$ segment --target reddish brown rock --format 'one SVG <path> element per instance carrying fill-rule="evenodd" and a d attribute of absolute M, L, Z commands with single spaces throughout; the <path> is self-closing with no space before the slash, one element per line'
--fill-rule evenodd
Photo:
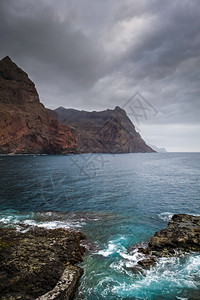
<path fill-rule="evenodd" d="M 150 148 L 136 131 L 134 126 L 124 110 L 117 106 L 114 110 L 107 109 L 107 110 L 98 112 L 94 111 L 92 112 L 73 110 L 75 109 L 66 109 L 61 107 L 53 111 L 50 111 L 53 117 L 57 118 L 59 122 L 70 127 L 77 141 L 78 151 L 81 153 L 120 153 L 143 152 L 156 152 Z"/>
<path fill-rule="evenodd" d="M 48 111 L 40 101 L 37 91 L 33 82 L 29 79 L 27 74 L 16 65 L 9 57 L 6 57 L 0 61 L 0 154 L 19 153 L 29 153 L 40 154 L 44 153 L 51 154 L 57 154 L 76 153 L 76 142 L 69 128 L 58 123 L 59 122 L 51 117 Z"/>

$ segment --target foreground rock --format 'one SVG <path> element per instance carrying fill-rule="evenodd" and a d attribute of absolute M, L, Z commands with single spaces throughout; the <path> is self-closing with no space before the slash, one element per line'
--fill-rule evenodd
<path fill-rule="evenodd" d="M 80 267 L 74 265 L 81 261 L 85 249 L 80 244 L 80 240 L 86 238 L 82 233 L 62 229 L 48 230 L 39 228 L 23 233 L 17 232 L 13 229 L 5 229 L 0 228 L 0 258 L 1 262 L 0 269 L 0 299 L 47 299 L 71 299 L 73 295 L 78 282 L 83 272 Z"/>
<path fill-rule="evenodd" d="M 0 154 L 24 154 L 28 153 L 33 154 L 59 154 L 76 153 L 76 142 L 71 132 L 68 127 L 62 125 L 56 120 L 51 117 L 47 109 L 40 102 L 39 97 L 34 84 L 29 78 L 27 74 L 14 63 L 9 57 L 6 57 L 0 61 Z"/>
<path fill-rule="evenodd" d="M 139 261 L 138 264 L 144 268 L 148 268 L 155 264 L 156 260 L 160 257 L 168 257 L 173 256 L 179 253 L 183 253 L 191 251 L 195 251 L 200 252 L 200 216 L 196 216 L 184 214 L 175 214 L 170 221 L 167 228 L 161 230 L 155 233 L 155 234 L 145 248 L 141 247 L 138 251 L 144 254 L 145 258 Z"/>

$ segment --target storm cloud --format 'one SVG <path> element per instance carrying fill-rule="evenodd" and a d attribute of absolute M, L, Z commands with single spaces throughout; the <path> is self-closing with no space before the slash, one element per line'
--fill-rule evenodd
<path fill-rule="evenodd" d="M 139 0 L 101 0 L 60 0 L 56 1 L 48 0 L 0 0 L 0 58 L 8 55 L 22 68 L 28 73 L 30 78 L 35 82 L 41 100 L 46 107 L 53 108 L 61 106 L 87 110 L 100 110 L 124 105 L 128 99 L 138 91 L 158 112 L 155 117 L 150 114 L 147 118 L 141 118 L 137 128 L 148 143 L 167 148 L 170 151 L 200 151 L 200 83 L 200 2 L 196 0 L 165 0 Z M 136 122 L 132 115 L 132 122 Z"/>

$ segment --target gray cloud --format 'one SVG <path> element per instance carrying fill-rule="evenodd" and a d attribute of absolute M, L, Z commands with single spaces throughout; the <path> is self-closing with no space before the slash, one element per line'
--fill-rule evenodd
<path fill-rule="evenodd" d="M 74 27 L 72 21 L 68 19 L 61 21 L 53 6 L 47 6 L 44 1 L 15 1 L 8 0 L 1 2 L 0 16 L 1 22 L 1 53 L 8 53 L 19 61 L 24 65 L 28 65 L 29 70 L 36 62 L 38 70 L 37 76 L 41 81 L 45 76 L 49 78 L 51 73 L 54 80 L 57 76 L 59 80 L 60 75 L 71 82 L 76 81 L 79 86 L 89 86 L 98 79 L 99 75 L 102 71 L 101 64 L 101 57 L 103 54 L 98 48 L 94 41 L 88 37 L 82 32 Z"/>
<path fill-rule="evenodd" d="M 156 117 L 141 121 L 142 133 L 147 139 L 150 135 L 147 126 L 153 126 L 157 136 L 151 134 L 151 143 L 158 142 L 158 146 L 168 146 L 172 150 L 170 139 L 176 142 L 176 135 L 180 137 L 180 129 L 173 133 L 172 127 L 176 128 L 189 126 L 190 130 L 185 130 L 186 135 L 194 138 L 199 128 L 200 103 L 199 99 L 200 89 L 200 30 L 200 4 L 198 0 L 171 1 L 151 0 L 123 0 L 118 1 L 112 0 L 93 1 L 89 0 L 60 0 L 56 1 L 34 0 L 0 0 L 0 56 L 10 55 L 13 60 L 25 70 L 36 84 L 42 102 L 48 107 L 54 108 L 61 106 L 92 110 L 111 108 L 117 105 L 122 106 L 131 95 L 138 91 L 160 112 Z M 165 128 L 166 145 L 159 145 L 159 139 L 163 143 L 158 127 Z M 191 143 L 191 149 L 200 149 L 200 143 Z"/>

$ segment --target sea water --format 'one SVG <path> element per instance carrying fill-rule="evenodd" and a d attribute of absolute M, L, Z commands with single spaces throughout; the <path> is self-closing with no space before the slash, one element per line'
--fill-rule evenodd
<path fill-rule="evenodd" d="M 200 215 L 200 153 L 149 153 L 147 154 L 89 154 L 62 156 L 38 155 L 0 156 L 0 226 L 14 226 L 22 232 L 29 230 L 30 226 L 38 226 L 48 228 L 56 228 L 60 227 L 71 228 L 84 232 L 87 236 L 87 246 L 91 249 L 85 255 L 84 262 L 80 264 L 84 269 L 84 274 L 81 280 L 76 296 L 76 300 L 86 299 L 90 300 L 107 299 L 154 299 L 200 299 L 200 253 L 193 253 L 179 257 L 160 259 L 157 265 L 149 270 L 136 270 L 137 261 L 142 258 L 137 249 L 138 245 L 148 242 L 152 235 L 157 231 L 165 227 L 174 213 L 186 213 Z"/>

